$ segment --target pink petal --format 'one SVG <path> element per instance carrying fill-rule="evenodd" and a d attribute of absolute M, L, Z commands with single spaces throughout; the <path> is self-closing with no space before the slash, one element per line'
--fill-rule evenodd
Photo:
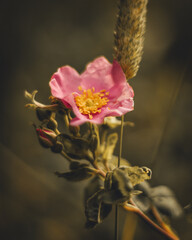
<path fill-rule="evenodd" d="M 94 118 L 90 119 L 86 116 L 81 114 L 77 117 L 73 119 L 70 123 L 72 125 L 80 125 L 86 122 L 90 122 L 96 124 L 102 124 L 104 120 L 105 117 L 112 116 L 121 116 L 128 112 L 132 111 L 134 108 L 134 103 L 133 98 L 129 98 L 131 99 L 122 100 L 121 102 L 117 102 L 116 104 L 111 104 L 111 106 L 110 108 L 106 107 L 103 107 L 101 113 L 94 114 L 92 115 L 93 117 Z"/>
<path fill-rule="evenodd" d="M 106 58 L 102 57 L 99 57 L 92 62 L 88 64 L 86 70 L 81 74 L 82 80 L 82 84 L 83 88 L 88 89 L 94 87 L 96 92 L 100 92 L 99 91 L 104 89 L 107 90 L 113 86 L 114 85 L 114 81 L 112 76 L 111 74 L 112 68 L 112 64 L 108 62 Z"/>
<path fill-rule="evenodd" d="M 111 74 L 112 74 L 114 81 L 114 83 L 119 85 L 124 84 L 125 84 L 126 81 L 127 83 L 126 78 L 126 77 L 119 63 L 115 60 L 114 59 L 113 63 L 112 67 L 113 66 Z"/>
<path fill-rule="evenodd" d="M 60 68 L 59 68 L 57 72 L 53 74 L 53 75 L 49 84 L 51 89 L 51 92 L 53 96 L 60 99 L 64 99 L 65 97 L 73 92 L 74 92 L 78 91 L 78 86 L 81 85 L 81 78 L 76 70 L 72 68 L 69 66 L 65 66 Z"/>
<path fill-rule="evenodd" d="M 90 74 L 98 70 L 104 69 L 112 65 L 111 64 L 105 57 L 104 57 L 102 56 L 95 59 L 95 60 L 87 64 L 86 69 L 86 71 L 90 73 Z"/>
<path fill-rule="evenodd" d="M 127 83 L 125 75 L 118 62 L 114 60 L 112 65 L 105 57 L 99 57 L 92 62 L 88 64 L 85 71 L 80 75 L 74 69 L 69 66 L 65 66 L 59 69 L 52 77 L 50 82 L 51 92 L 53 96 L 59 98 L 67 107 L 71 107 L 76 117 L 71 121 L 70 125 L 78 125 L 82 124 L 86 122 L 91 122 L 97 124 L 103 123 L 104 118 L 108 116 L 120 116 L 128 112 L 133 110 L 134 104 L 133 98 L 134 94 L 133 90 L 129 84 Z M 109 101 L 107 105 L 101 108 L 101 113 L 92 114 L 93 118 L 89 119 L 88 115 L 81 114 L 75 102 L 74 95 L 72 94 L 81 94 L 78 88 L 80 86 L 85 89 L 95 88 L 95 92 L 99 92 L 99 91 L 104 89 L 110 93 L 108 97 Z"/>

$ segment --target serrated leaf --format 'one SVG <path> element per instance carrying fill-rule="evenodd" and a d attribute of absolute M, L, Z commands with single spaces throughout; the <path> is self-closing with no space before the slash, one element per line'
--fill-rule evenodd
<path fill-rule="evenodd" d="M 71 181 L 79 181 L 87 179 L 93 176 L 94 175 L 94 171 L 90 168 L 86 167 L 82 167 L 82 168 L 75 169 L 69 172 L 59 173 L 61 172 L 55 172 L 55 174 L 59 177 L 65 178 L 66 180 Z"/>
<path fill-rule="evenodd" d="M 90 161 L 94 161 L 92 152 L 90 151 L 89 146 L 89 142 L 86 140 L 82 138 L 71 136 L 70 136 L 66 134 L 62 134 L 58 135 L 58 140 L 62 142 L 64 148 L 64 152 L 70 157 L 76 159 L 85 159 Z"/>

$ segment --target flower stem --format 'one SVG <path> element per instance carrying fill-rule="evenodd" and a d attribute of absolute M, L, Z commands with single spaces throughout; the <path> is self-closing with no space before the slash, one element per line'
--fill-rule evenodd
<path fill-rule="evenodd" d="M 158 231 L 169 239 L 174 240 L 179 240 L 179 238 L 172 232 L 171 232 L 164 228 L 164 229 L 158 225 L 154 222 L 138 208 L 135 204 L 131 198 L 130 201 L 130 202 L 133 207 L 131 207 L 125 204 L 123 206 L 124 209 L 130 211 L 134 212 L 141 217 L 149 224 L 155 229 L 158 230 Z"/>
<path fill-rule="evenodd" d="M 122 149 L 123 135 L 123 131 L 124 119 L 124 115 L 122 115 L 121 119 L 121 123 L 120 138 L 119 150 L 118 163 L 118 167 L 120 167 L 120 162 L 122 153 Z"/>
<path fill-rule="evenodd" d="M 68 156 L 64 151 L 60 151 L 62 152 L 60 153 L 64 158 L 70 162 L 72 162 L 74 160 Z"/>
<path fill-rule="evenodd" d="M 122 151 L 123 134 L 124 116 L 125 115 L 122 115 L 121 119 L 121 123 L 120 138 L 119 149 L 118 162 L 118 166 L 116 167 L 120 167 L 120 163 Z M 119 223 L 118 225 L 119 215 L 119 209 L 118 204 L 116 204 L 115 209 L 115 240 L 118 240 L 118 228 L 119 226 L 118 227 Z"/>
<path fill-rule="evenodd" d="M 178 238 L 172 230 L 162 219 L 158 211 L 155 206 L 152 206 L 152 210 L 153 214 L 155 217 L 160 226 L 167 232 L 174 237 L 176 238 L 174 239 L 178 239 Z"/>

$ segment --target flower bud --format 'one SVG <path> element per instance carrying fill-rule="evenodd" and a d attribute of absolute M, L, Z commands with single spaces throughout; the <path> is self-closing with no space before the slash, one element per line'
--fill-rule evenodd
<path fill-rule="evenodd" d="M 45 128 L 39 129 L 41 128 L 36 128 L 36 132 L 40 143 L 43 147 L 48 148 L 49 148 L 55 145 L 57 135 L 51 130 Z"/>

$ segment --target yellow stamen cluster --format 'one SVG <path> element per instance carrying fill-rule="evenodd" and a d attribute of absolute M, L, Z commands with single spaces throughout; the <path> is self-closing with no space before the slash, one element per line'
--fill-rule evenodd
<path fill-rule="evenodd" d="M 78 88 L 82 93 L 79 95 L 74 97 L 76 104 L 79 109 L 79 110 L 81 113 L 89 116 L 89 120 L 90 119 L 94 118 L 92 114 L 99 113 L 101 112 L 101 108 L 107 104 L 109 100 L 107 97 L 109 94 L 110 93 L 105 91 L 107 90 L 101 90 L 100 92 L 96 92 L 95 94 L 95 91 L 94 87 L 90 89 L 85 90 L 84 91 L 80 85 Z"/>

